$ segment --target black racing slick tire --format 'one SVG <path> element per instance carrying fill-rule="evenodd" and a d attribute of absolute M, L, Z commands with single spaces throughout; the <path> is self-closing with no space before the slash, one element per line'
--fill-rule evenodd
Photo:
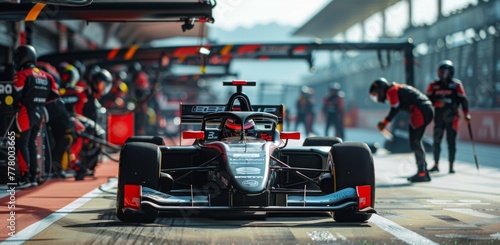
<path fill-rule="evenodd" d="M 157 190 L 158 189 L 160 174 L 161 153 L 158 146 L 154 144 L 141 142 L 131 142 L 125 144 L 122 149 L 120 155 L 117 198 L 116 203 L 116 214 L 118 219 L 124 222 L 141 223 L 151 223 L 155 221 L 158 215 L 158 211 L 148 206 L 141 206 L 142 211 L 140 213 L 122 209 L 124 208 L 124 187 L 126 184 L 139 185 Z"/>
<path fill-rule="evenodd" d="M 162 138 L 158 136 L 134 136 L 129 138 L 128 138 L 125 143 L 135 142 L 139 142 L 150 143 L 157 145 L 165 145 L 163 138 Z"/>
<path fill-rule="evenodd" d="M 308 137 L 304 140 L 303 145 L 304 146 L 332 146 L 336 144 L 340 144 L 343 143 L 342 139 L 337 137 Z"/>
<path fill-rule="evenodd" d="M 348 142 L 346 143 L 334 145 L 331 150 L 333 161 L 334 187 L 334 191 L 338 191 L 350 187 L 354 187 L 364 185 L 370 185 L 372 190 L 371 197 L 371 207 L 374 208 L 375 198 L 375 180 L 373 156 L 369 148 L 365 143 L 355 142 Z M 334 220 L 341 222 L 365 222 L 371 217 L 372 213 L 356 213 L 355 210 L 348 209 L 346 210 L 340 210 L 333 213 Z"/>

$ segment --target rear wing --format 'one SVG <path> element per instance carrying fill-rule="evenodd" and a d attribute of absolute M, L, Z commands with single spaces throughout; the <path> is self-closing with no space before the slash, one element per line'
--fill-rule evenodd
<path fill-rule="evenodd" d="M 194 125 L 201 125 L 203 116 L 210 113 L 221 112 L 225 111 L 227 105 L 223 104 L 184 104 L 180 103 L 181 123 L 181 129 L 183 124 Z M 256 112 L 266 112 L 278 116 L 278 123 L 277 128 L 280 132 L 283 129 L 284 113 L 285 108 L 283 104 L 279 105 L 252 105 L 252 110 Z M 239 110 L 236 106 L 235 110 Z"/>

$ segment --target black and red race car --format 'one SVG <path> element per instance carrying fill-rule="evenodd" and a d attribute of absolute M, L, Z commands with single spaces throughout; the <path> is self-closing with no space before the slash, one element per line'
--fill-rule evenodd
<path fill-rule="evenodd" d="M 146 223 L 155 221 L 160 212 L 181 212 L 184 216 L 202 212 L 223 212 L 227 213 L 256 212 L 308 213 L 331 212 L 335 221 L 346 222 L 362 222 L 368 220 L 374 212 L 375 184 L 373 158 L 370 150 L 365 143 L 349 142 L 343 143 L 341 139 L 332 137 L 318 137 L 306 138 L 302 146 L 287 146 L 288 140 L 300 140 L 299 132 L 281 132 L 283 120 L 283 106 L 252 106 L 248 97 L 242 91 L 242 86 L 255 86 L 255 82 L 240 81 L 224 82 L 224 85 L 237 86 L 237 91 L 230 98 L 226 105 L 181 105 L 182 119 L 183 123 L 201 123 L 200 131 L 183 131 L 183 140 L 190 139 L 195 141 L 189 145 L 167 146 L 161 137 L 130 137 L 121 149 L 116 207 L 117 217 L 124 222 Z"/>

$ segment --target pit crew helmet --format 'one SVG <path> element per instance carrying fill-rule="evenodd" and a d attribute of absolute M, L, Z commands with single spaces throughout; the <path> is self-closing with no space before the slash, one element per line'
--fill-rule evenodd
<path fill-rule="evenodd" d="M 112 76 L 109 71 L 106 70 L 106 69 L 102 69 L 92 75 L 92 79 L 91 80 L 90 85 L 95 95 L 99 98 L 106 94 L 111 90 L 112 86 Z"/>
<path fill-rule="evenodd" d="M 386 97 L 386 93 L 390 86 L 391 86 L 387 79 L 383 77 L 380 77 L 375 80 L 371 85 L 369 91 L 369 95 L 372 100 L 377 103 L 385 103 Z"/>
<path fill-rule="evenodd" d="M 76 87 L 77 83 L 80 79 L 80 74 L 77 68 L 71 64 L 67 63 L 68 62 L 64 62 L 60 64 L 59 65 L 57 69 L 60 75 L 61 81 L 61 88 L 68 88 L 73 89 Z"/>
<path fill-rule="evenodd" d="M 341 87 L 340 83 L 336 82 L 329 85 L 329 90 L 330 92 L 334 91 L 336 92 L 340 91 Z"/>
<path fill-rule="evenodd" d="M 132 73 L 136 73 L 142 71 L 142 65 L 138 62 L 133 62 L 128 68 L 128 72 L 134 74 Z"/>
<path fill-rule="evenodd" d="M 14 65 L 16 68 L 16 70 L 20 70 L 23 67 L 27 65 L 35 65 L 37 58 L 37 56 L 36 51 L 34 47 L 30 45 L 24 45 L 19 47 L 14 51 L 13 58 Z"/>
<path fill-rule="evenodd" d="M 438 65 L 438 67 L 437 74 L 440 80 L 445 81 L 450 81 L 453 77 L 454 73 L 454 69 L 453 62 L 450 60 L 442 60 Z"/>
<path fill-rule="evenodd" d="M 85 72 L 84 77 L 83 77 L 86 82 L 88 82 L 92 80 L 92 76 L 101 70 L 101 67 L 97 65 L 92 65 L 85 70 Z"/>
<path fill-rule="evenodd" d="M 240 123 L 236 123 L 234 119 L 227 119 L 224 125 L 223 133 L 224 137 L 228 137 L 241 136 L 242 134 L 242 126 Z M 256 135 L 255 128 L 255 122 L 251 119 L 246 121 L 243 128 L 245 136 L 254 136 Z"/>
<path fill-rule="evenodd" d="M 81 78 L 83 78 L 83 76 L 84 76 L 86 72 L 86 68 L 85 64 L 84 64 L 79 60 L 74 60 L 72 63 L 72 64 L 76 69 L 77 67 L 77 69 L 79 73 Z"/>

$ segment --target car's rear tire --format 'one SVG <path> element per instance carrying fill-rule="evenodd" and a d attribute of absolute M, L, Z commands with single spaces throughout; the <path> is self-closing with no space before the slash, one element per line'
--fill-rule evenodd
<path fill-rule="evenodd" d="M 131 142 L 125 144 L 122 149 L 120 155 L 118 186 L 116 205 L 116 214 L 118 219 L 124 222 L 145 223 L 151 223 L 155 221 L 158 215 L 158 211 L 148 206 L 142 206 L 142 213 L 136 212 L 124 211 L 124 188 L 125 184 L 140 185 L 157 190 L 160 174 L 161 153 L 157 145 L 149 143 L 139 142 Z"/>
<path fill-rule="evenodd" d="M 129 138 L 128 138 L 125 143 L 135 142 L 139 142 L 150 143 L 157 145 L 165 145 L 164 139 L 158 136 L 134 136 Z"/>
<path fill-rule="evenodd" d="M 334 190 L 338 191 L 348 187 L 354 187 L 364 185 L 370 185 L 372 190 L 371 201 L 372 208 L 374 208 L 375 196 L 375 179 L 373 157 L 369 148 L 365 143 L 351 142 L 334 145 L 331 150 L 333 161 L 334 186 Z M 363 214 L 355 213 L 354 210 L 341 210 L 333 213 L 333 216 L 336 221 L 343 222 L 363 222 L 367 220 L 371 217 L 371 213 Z"/>
<path fill-rule="evenodd" d="M 340 144 L 343 143 L 342 139 L 338 137 L 308 137 L 304 140 L 303 145 L 304 146 L 332 146 L 336 144 Z"/>

